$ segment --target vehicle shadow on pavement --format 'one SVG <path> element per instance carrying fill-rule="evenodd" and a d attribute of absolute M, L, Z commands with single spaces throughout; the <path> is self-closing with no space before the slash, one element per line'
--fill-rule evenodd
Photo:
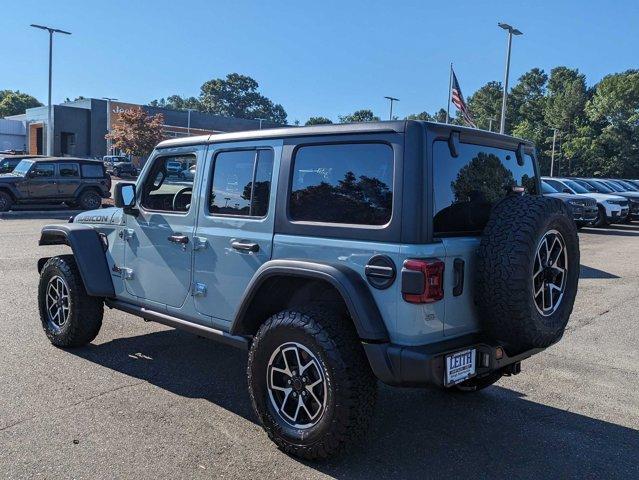
<path fill-rule="evenodd" d="M 601 235 L 631 236 L 639 236 L 639 225 L 613 225 L 603 228 L 585 228 L 580 231 L 582 233 Z"/>
<path fill-rule="evenodd" d="M 530 401 L 521 393 L 497 386 L 472 394 L 456 394 L 433 389 L 400 389 L 380 385 L 378 404 L 372 426 L 363 442 L 340 456 L 321 462 L 302 462 L 309 467 L 337 478 L 457 478 L 461 477 L 524 478 L 638 478 L 639 470 L 636 455 L 639 450 L 639 432 L 629 428 Z M 206 399 L 255 423 L 246 387 L 246 353 L 241 351 L 178 331 L 167 330 L 136 337 L 118 339 L 69 351 L 82 358 L 147 382 L 184 397 Z"/>
<path fill-rule="evenodd" d="M 621 278 L 614 274 L 595 268 L 591 267 L 581 264 L 580 267 L 580 271 L 579 278 L 584 279 L 616 279 Z"/>

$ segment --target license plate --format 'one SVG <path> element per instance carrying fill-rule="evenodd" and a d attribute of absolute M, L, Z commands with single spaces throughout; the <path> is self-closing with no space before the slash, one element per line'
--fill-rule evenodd
<path fill-rule="evenodd" d="M 475 375 L 476 367 L 475 368 L 476 349 L 470 349 L 462 351 L 445 356 L 446 368 L 446 385 L 453 385 L 461 382 Z"/>

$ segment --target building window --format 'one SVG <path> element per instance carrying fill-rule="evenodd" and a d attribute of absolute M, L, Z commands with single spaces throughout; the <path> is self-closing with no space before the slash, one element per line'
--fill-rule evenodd
<path fill-rule="evenodd" d="M 377 226 L 386 224 L 391 220 L 393 189 L 393 150 L 389 145 L 380 143 L 360 143 L 310 146 L 300 147 L 295 155 L 289 207 L 291 220 L 344 224 L 372 225 Z"/>

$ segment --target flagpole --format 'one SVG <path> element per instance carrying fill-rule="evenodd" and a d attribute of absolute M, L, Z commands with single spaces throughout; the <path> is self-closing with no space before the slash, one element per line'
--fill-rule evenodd
<path fill-rule="evenodd" d="M 448 101 L 447 105 L 446 124 L 450 124 L 450 106 L 451 100 L 452 86 L 453 70 L 453 66 L 452 61 L 450 65 L 449 82 Z"/>

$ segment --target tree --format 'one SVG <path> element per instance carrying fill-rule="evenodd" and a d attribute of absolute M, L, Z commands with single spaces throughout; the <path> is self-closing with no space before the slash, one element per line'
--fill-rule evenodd
<path fill-rule="evenodd" d="M 356 111 L 349 115 L 339 116 L 340 123 L 348 123 L 365 122 L 369 122 L 380 121 L 379 117 L 374 115 L 372 111 L 368 109 L 362 109 Z"/>
<path fill-rule="evenodd" d="M 333 122 L 329 119 L 325 117 L 319 116 L 315 117 L 310 117 L 308 121 L 304 124 L 307 126 L 313 125 L 332 124 Z"/>
<path fill-rule="evenodd" d="M 215 114 L 242 118 L 257 119 L 261 118 L 274 123 L 281 124 L 286 124 L 287 115 L 283 107 L 279 104 L 275 104 L 269 99 L 258 92 L 259 83 L 250 77 L 231 72 L 225 79 L 213 79 L 204 83 L 201 88 L 200 101 L 203 111 Z"/>
<path fill-rule="evenodd" d="M 491 81 L 483 86 L 469 97 L 467 104 L 477 128 L 488 130 L 492 120 L 493 130 L 497 129 L 501 116 L 502 94 L 503 93 L 501 83 L 496 81 Z M 461 120 L 461 113 L 457 112 L 458 120 Z"/>
<path fill-rule="evenodd" d="M 432 115 L 425 111 L 421 112 L 422 113 L 408 115 L 405 120 L 413 120 L 432 121 L 441 123 L 445 123 L 447 114 L 446 109 L 440 108 L 436 113 Z"/>
<path fill-rule="evenodd" d="M 177 110 L 182 110 L 193 109 L 198 111 L 202 110 L 202 106 L 198 98 L 192 96 L 187 98 L 184 98 L 178 95 L 172 95 L 164 99 L 163 97 L 159 100 L 154 100 L 149 103 L 149 106 L 165 108 Z"/>
<path fill-rule="evenodd" d="M 24 114 L 26 109 L 36 107 L 43 106 L 35 97 L 18 91 L 6 90 L 0 90 L 0 118 L 13 115 Z"/>
<path fill-rule="evenodd" d="M 119 149 L 127 154 L 139 157 L 147 157 L 153 149 L 164 137 L 163 130 L 164 118 L 162 114 L 157 114 L 149 117 L 143 109 L 139 108 L 126 111 L 120 114 L 121 123 L 116 124 L 109 135 L 108 133 L 105 138 L 112 140 L 114 147 Z"/>
<path fill-rule="evenodd" d="M 252 77 L 235 73 L 227 74 L 225 79 L 220 78 L 209 80 L 202 85 L 199 97 L 183 97 L 176 95 L 149 102 L 149 106 L 175 109 L 180 110 L 193 109 L 219 115 L 250 119 L 261 119 L 278 124 L 285 124 L 287 120 L 287 115 L 282 105 L 273 102 L 258 91 L 259 85 Z"/>

